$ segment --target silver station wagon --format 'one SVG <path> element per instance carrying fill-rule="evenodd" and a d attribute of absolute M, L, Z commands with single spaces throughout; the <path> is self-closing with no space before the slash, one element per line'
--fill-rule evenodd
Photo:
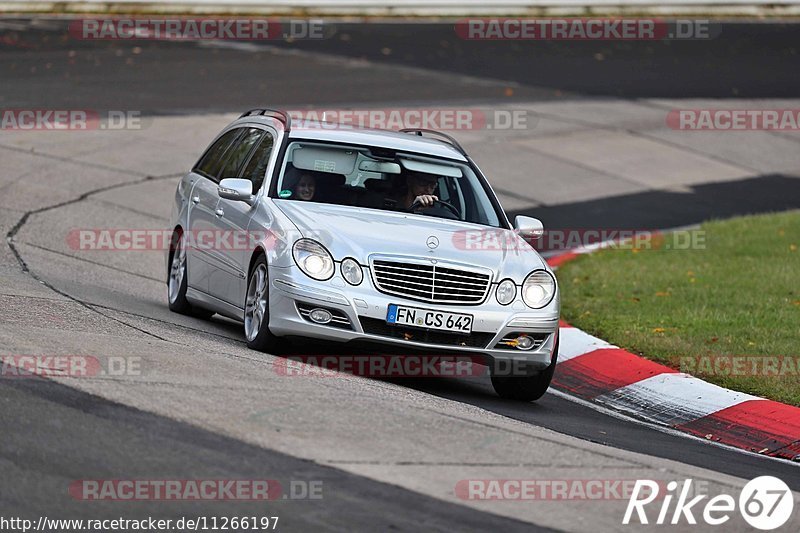
<path fill-rule="evenodd" d="M 224 129 L 178 185 L 171 214 L 172 242 L 167 258 L 169 308 L 176 312 L 204 317 L 217 313 L 242 322 L 249 348 L 280 354 L 287 341 L 310 338 L 385 354 L 447 354 L 480 359 L 489 368 L 494 388 L 501 397 L 530 401 L 542 396 L 551 383 L 558 352 L 559 291 L 554 275 L 540 255 L 524 240 L 542 234 L 541 221 L 519 215 L 511 226 L 487 180 L 462 147 L 450 136 L 431 130 L 383 131 L 308 121 L 294 125 L 286 112 L 266 109 L 250 110 Z"/>

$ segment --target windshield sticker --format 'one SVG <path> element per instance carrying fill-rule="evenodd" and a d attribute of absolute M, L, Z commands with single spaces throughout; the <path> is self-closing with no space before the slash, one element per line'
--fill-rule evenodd
<path fill-rule="evenodd" d="M 292 191 L 287 189 L 286 189 L 279 191 L 279 197 L 282 198 L 288 198 L 292 196 Z"/>
<path fill-rule="evenodd" d="M 331 172 L 335 172 L 336 165 L 335 161 L 314 160 L 314 171 Z"/>

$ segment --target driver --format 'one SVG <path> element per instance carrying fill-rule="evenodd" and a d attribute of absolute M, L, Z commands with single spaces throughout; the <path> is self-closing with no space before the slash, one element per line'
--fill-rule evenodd
<path fill-rule="evenodd" d="M 433 207 L 435 201 L 438 201 L 438 197 L 432 193 L 434 193 L 438 183 L 438 179 L 433 175 L 414 173 L 409 173 L 406 178 L 406 189 L 405 194 L 400 201 L 400 207 L 408 211 L 415 202 L 419 203 L 421 208 Z"/>

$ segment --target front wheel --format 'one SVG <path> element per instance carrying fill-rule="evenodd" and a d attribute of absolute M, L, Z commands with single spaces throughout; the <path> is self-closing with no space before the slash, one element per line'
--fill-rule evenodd
<path fill-rule="evenodd" d="M 557 362 L 559 343 L 557 339 L 551 364 L 543 371 L 537 375 L 525 376 L 492 376 L 491 379 L 493 387 L 497 394 L 502 398 L 528 402 L 535 401 L 541 398 L 545 393 L 549 387 L 552 380 Z"/>
<path fill-rule="evenodd" d="M 269 328 L 269 310 L 268 291 L 269 283 L 266 259 L 262 254 L 254 264 L 250 272 L 245 304 L 244 325 L 248 348 L 275 354 L 280 351 L 281 339 L 272 334 Z"/>

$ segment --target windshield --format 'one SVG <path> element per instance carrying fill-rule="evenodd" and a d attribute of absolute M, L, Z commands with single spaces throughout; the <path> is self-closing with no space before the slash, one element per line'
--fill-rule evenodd
<path fill-rule="evenodd" d="M 309 141 L 295 141 L 288 146 L 278 182 L 275 197 L 286 200 L 315 202 L 412 213 L 496 227 L 504 227 L 500 217 L 480 179 L 467 164 L 415 154 L 374 147 L 333 145 Z"/>

